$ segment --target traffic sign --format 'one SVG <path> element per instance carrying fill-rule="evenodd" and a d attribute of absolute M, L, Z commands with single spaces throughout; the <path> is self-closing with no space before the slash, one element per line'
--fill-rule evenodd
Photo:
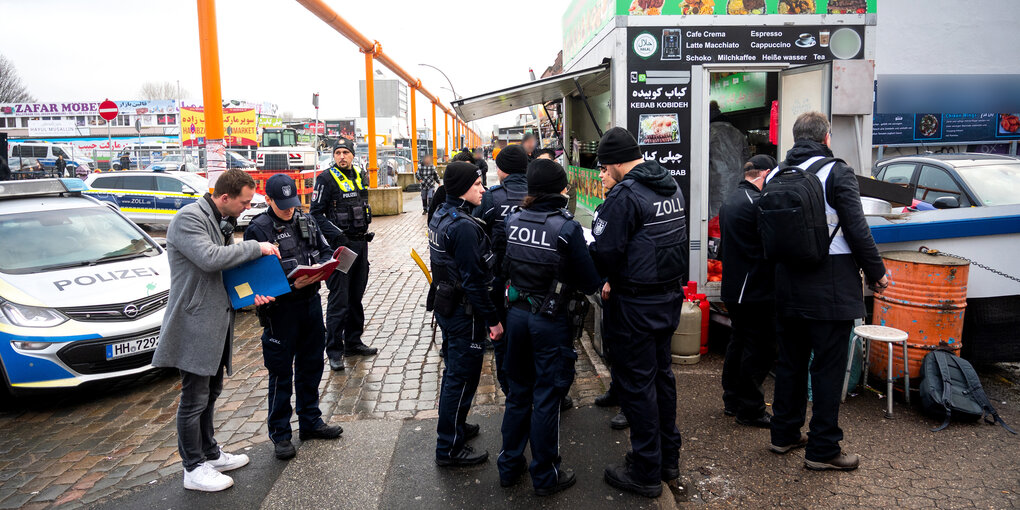
<path fill-rule="evenodd" d="M 107 121 L 112 121 L 118 116 L 119 110 L 117 106 L 114 102 L 107 99 L 99 105 L 99 111 L 100 117 Z"/>

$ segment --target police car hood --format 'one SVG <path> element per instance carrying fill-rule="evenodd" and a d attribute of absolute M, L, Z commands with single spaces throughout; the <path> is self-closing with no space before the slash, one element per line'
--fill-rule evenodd
<path fill-rule="evenodd" d="M 0 273 L 0 297 L 24 305 L 54 308 L 87 306 L 129 302 L 164 292 L 169 290 L 170 274 L 168 259 L 165 250 L 157 255 L 86 266 L 25 274 Z"/>

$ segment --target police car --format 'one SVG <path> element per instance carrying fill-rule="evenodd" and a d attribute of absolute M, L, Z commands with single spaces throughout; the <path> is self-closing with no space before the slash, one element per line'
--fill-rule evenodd
<path fill-rule="evenodd" d="M 85 181 L 89 188 L 85 194 L 117 206 L 130 219 L 138 224 L 167 225 L 178 210 L 202 197 L 208 190 L 208 178 L 189 172 L 118 171 L 118 172 L 90 174 Z M 263 196 L 257 193 L 252 201 L 252 208 L 244 212 L 238 219 L 238 227 L 246 227 L 253 217 L 265 211 L 268 206 Z"/>
<path fill-rule="evenodd" d="M 0 369 L 5 385 L 16 393 L 35 388 L 58 388 L 148 371 L 157 344 L 170 284 L 168 259 L 164 249 L 115 208 L 81 193 L 86 188 L 80 179 L 43 179 L 0 182 Z"/>

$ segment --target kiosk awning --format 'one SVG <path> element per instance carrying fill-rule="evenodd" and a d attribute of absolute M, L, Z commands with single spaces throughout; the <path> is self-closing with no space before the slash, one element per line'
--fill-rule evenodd
<path fill-rule="evenodd" d="M 515 110 L 560 99 L 567 96 L 578 94 L 578 85 L 586 96 L 594 96 L 610 90 L 610 80 L 609 63 L 608 59 L 598 66 L 555 76 L 468 98 L 458 100 L 451 103 L 460 116 L 468 121 L 472 121 Z"/>

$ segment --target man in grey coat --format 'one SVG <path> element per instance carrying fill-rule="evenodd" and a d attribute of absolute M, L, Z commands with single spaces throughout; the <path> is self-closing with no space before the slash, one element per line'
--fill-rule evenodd
<path fill-rule="evenodd" d="M 153 366 L 179 369 L 182 377 L 181 397 L 177 415 L 178 446 L 184 469 L 184 488 L 193 490 L 218 491 L 231 487 L 233 480 L 221 472 L 245 466 L 249 460 L 246 455 L 234 455 L 223 452 L 214 439 L 213 420 L 214 404 L 222 389 L 224 370 L 230 375 L 234 313 L 222 280 L 222 271 L 265 255 L 280 255 L 274 244 L 249 241 L 233 244 L 234 219 L 250 206 L 256 184 L 251 176 L 239 169 L 231 169 L 219 176 L 212 193 L 181 209 L 171 221 L 166 235 L 171 274 L 169 299 L 160 333 L 160 340 L 152 361 Z M 256 305 L 268 304 L 273 298 L 256 295 Z"/>

